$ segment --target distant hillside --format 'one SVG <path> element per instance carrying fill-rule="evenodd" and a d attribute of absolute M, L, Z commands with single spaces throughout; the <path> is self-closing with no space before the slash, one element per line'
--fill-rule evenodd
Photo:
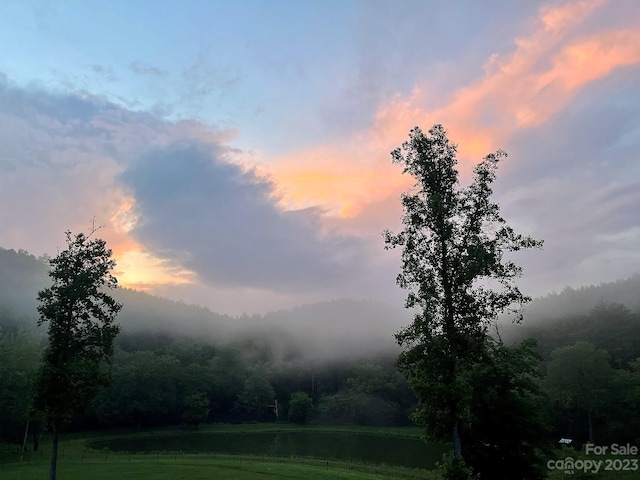
<path fill-rule="evenodd" d="M 587 316 L 597 305 L 606 304 L 617 304 L 625 306 L 632 313 L 640 313 L 640 274 L 636 274 L 626 279 L 622 279 L 612 282 L 574 288 L 567 286 L 559 293 L 554 292 L 542 297 L 537 297 L 523 308 L 523 322 L 521 326 L 512 326 L 510 318 L 502 318 L 500 323 L 502 332 L 510 336 L 513 330 L 519 330 L 523 327 L 532 328 L 566 317 Z"/>
<path fill-rule="evenodd" d="M 573 315 L 587 314 L 597 305 L 601 303 L 615 303 L 623 305 L 633 312 L 640 312 L 640 274 L 636 274 L 630 277 L 612 282 L 574 288 L 567 286 L 559 293 L 551 293 L 546 296 L 534 299 L 532 303 L 526 307 L 526 316 L 534 321 Z"/>
<path fill-rule="evenodd" d="M 393 334 L 410 319 L 404 310 L 375 302 L 340 300 L 319 303 L 261 315 L 233 317 L 216 313 L 207 308 L 173 301 L 126 288 L 118 288 L 111 294 L 124 306 L 116 321 L 124 327 L 117 343 L 124 348 L 145 345 L 156 347 L 179 337 L 218 342 L 243 342 L 258 355 L 261 349 L 268 352 L 271 358 L 286 360 L 353 356 L 369 358 L 396 350 Z M 35 325 L 37 318 L 37 292 L 51 284 L 48 277 L 46 259 L 38 259 L 24 251 L 17 252 L 0 248 L 0 325 L 14 325 L 18 322 Z"/>
<path fill-rule="evenodd" d="M 613 360 L 621 364 L 632 360 L 640 356 L 640 275 L 636 274 L 628 279 L 575 289 L 568 287 L 561 292 L 536 299 L 524 309 L 524 322 L 520 325 L 514 325 L 506 321 L 501 324 L 501 337 L 508 343 L 516 342 L 525 338 L 532 337 L 538 340 L 540 353 L 546 356 L 555 348 L 573 344 L 579 340 L 585 340 L 609 352 Z"/>
<path fill-rule="evenodd" d="M 111 294 L 124 305 L 117 321 L 131 331 L 147 330 L 152 331 L 164 330 L 187 333 L 197 328 L 204 330 L 218 324 L 229 324 L 234 320 L 230 317 L 216 314 L 205 308 L 188 305 L 125 288 L 118 288 Z M 0 248 L 0 305 L 3 311 L 19 315 L 26 323 L 35 324 L 38 317 L 37 310 L 37 292 L 51 285 L 47 274 L 49 266 L 44 258 L 39 259 L 23 251 L 17 251 Z"/>
<path fill-rule="evenodd" d="M 48 285 L 47 266 L 44 259 L 38 259 L 24 251 L 7 250 L 0 247 L 0 305 L 22 315 L 37 315 L 37 292 Z"/>
<path fill-rule="evenodd" d="M 398 352 L 392 335 L 411 321 L 410 314 L 404 309 L 370 301 L 358 301 L 345 299 L 300 306 L 293 309 L 236 318 L 216 313 L 206 308 L 173 301 L 125 288 L 119 288 L 112 293 L 124 306 L 117 320 L 124 328 L 117 342 L 124 348 L 146 342 L 156 346 L 177 337 L 183 337 L 218 342 L 242 342 L 258 356 L 263 355 L 289 362 L 299 359 L 356 357 L 363 358 Z M 524 326 L 512 326 L 507 321 L 501 329 L 504 339 L 515 339 L 525 336 L 550 337 L 543 332 L 560 319 L 571 317 L 578 323 L 571 328 L 581 330 L 580 318 L 588 316 L 596 305 L 609 303 L 625 305 L 631 312 L 640 312 L 640 274 L 624 280 L 576 289 L 568 287 L 561 292 L 538 298 L 526 307 Z M 15 325 L 17 321 L 34 325 L 37 319 L 36 302 L 37 292 L 49 285 L 46 260 L 38 259 L 24 251 L 7 250 L 0 248 L 0 325 Z"/>

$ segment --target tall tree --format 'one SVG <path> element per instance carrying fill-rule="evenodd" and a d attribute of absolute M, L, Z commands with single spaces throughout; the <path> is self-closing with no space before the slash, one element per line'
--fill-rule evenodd
<path fill-rule="evenodd" d="M 578 341 L 573 345 L 555 349 L 551 354 L 547 367 L 547 375 L 545 383 L 550 395 L 556 402 L 561 407 L 578 409 L 582 414 L 586 412 L 589 442 L 594 443 L 593 416 L 601 406 L 605 404 L 615 373 L 609 362 L 610 355 L 606 350 L 598 349 L 591 343 L 584 341 Z"/>
<path fill-rule="evenodd" d="M 50 480 L 55 480 L 56 476 L 58 437 L 60 427 L 76 413 L 83 410 L 101 388 L 108 383 L 109 373 L 103 366 L 112 354 L 114 339 L 120 328 L 113 322 L 121 307 L 108 293 L 108 289 L 117 287 L 117 280 L 110 272 L 115 266 L 111 250 L 107 249 L 105 240 L 90 237 L 99 229 L 94 226 L 88 235 L 82 233 L 72 236 L 71 232 L 66 232 L 67 248 L 51 259 L 49 275 L 54 284 L 38 293 L 39 325 L 49 321 L 48 333 L 49 343 L 44 353 L 35 389 L 34 408 L 45 417 L 52 430 L 53 440 L 50 474 Z"/>
<path fill-rule="evenodd" d="M 499 206 L 491 200 L 492 184 L 496 177 L 497 163 L 507 155 L 502 151 L 487 155 L 474 169 L 474 177 L 470 186 L 463 188 L 459 185 L 455 144 L 451 144 L 442 125 L 435 125 L 426 136 L 418 126 L 411 130 L 408 141 L 392 152 L 393 162 L 404 165 L 403 172 L 415 177 L 414 189 L 402 195 L 404 229 L 399 234 L 384 231 L 386 249 L 402 247 L 402 270 L 397 279 L 398 286 L 408 290 L 405 307 L 416 310 L 412 323 L 398 333 L 395 338 L 405 349 L 396 362 L 419 398 L 420 408 L 415 417 L 426 427 L 429 436 L 452 438 L 456 457 L 462 459 L 460 426 L 466 414 L 470 388 L 465 383 L 466 373 L 483 357 L 486 346 L 487 329 L 500 313 L 529 300 L 512 281 L 522 274 L 521 267 L 503 257 L 505 253 L 543 245 L 542 241 L 516 234 L 500 215 Z"/>

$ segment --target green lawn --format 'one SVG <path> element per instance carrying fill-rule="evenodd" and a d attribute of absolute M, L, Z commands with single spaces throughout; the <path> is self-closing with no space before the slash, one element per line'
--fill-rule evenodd
<path fill-rule="evenodd" d="M 260 479 L 308 479 L 312 480 L 339 479 L 421 479 L 434 480 L 432 473 L 424 470 L 410 469 L 400 467 L 368 465 L 341 461 L 253 455 L 193 454 L 166 453 L 160 454 L 136 454 L 116 453 L 90 449 L 87 445 L 96 440 L 127 438 L 152 435 L 160 437 L 192 434 L 195 430 L 174 428 L 149 431 L 131 431 L 91 432 L 80 434 L 63 435 L 60 444 L 58 471 L 58 480 L 135 480 L 139 479 L 176 480 L 203 480 L 220 479 L 237 480 Z M 203 432 L 243 432 L 247 433 L 308 430 L 322 432 L 353 432 L 405 437 L 420 437 L 421 430 L 416 428 L 394 428 L 339 426 L 300 426 L 285 424 L 249 424 L 245 425 L 209 425 L 197 430 Z M 45 438 L 42 452 L 28 453 L 21 463 L 15 451 L 0 450 L 0 480 L 44 480 L 48 477 L 50 445 Z M 629 480 L 640 478 L 638 471 L 585 473 L 576 472 L 570 476 L 575 479 L 595 478 Z M 563 451 L 558 453 L 558 458 L 569 456 L 579 459 L 595 458 L 586 456 L 581 452 Z M 549 470 L 549 479 L 568 478 L 564 471 Z"/>
<path fill-rule="evenodd" d="M 306 479 L 428 479 L 432 477 L 428 471 L 398 467 L 369 465 L 329 460 L 258 456 L 250 455 L 190 454 L 118 454 L 91 449 L 87 446 L 91 441 L 110 438 L 127 438 L 152 434 L 156 436 L 190 434 L 194 431 L 190 429 L 162 429 L 162 430 L 134 432 L 129 431 L 95 432 L 62 436 L 59 449 L 58 480 L 79 480 L 94 479 L 99 480 L 168 479 L 201 480 L 222 479 L 237 480 L 271 478 Z M 336 432 L 355 432 L 408 437 L 419 437 L 420 429 L 315 426 L 302 427 L 284 424 L 250 424 L 246 425 L 212 425 L 200 428 L 201 432 L 241 432 L 294 431 L 306 430 Z M 0 452 L 0 479 L 15 480 L 47 479 L 51 445 L 45 440 L 42 452 L 30 453 L 20 463 L 17 453 Z"/>
<path fill-rule="evenodd" d="M 329 467 L 324 466 L 319 462 L 306 464 L 300 463 L 281 463 L 269 461 L 260 461 L 232 459 L 201 459 L 197 461 L 192 458 L 174 461 L 167 459 L 129 461 L 123 456 L 111 456 L 107 461 L 85 462 L 62 460 L 58 468 L 58 479 L 63 480 L 135 480 L 139 479 L 170 480 L 208 480 L 216 478 L 234 480 L 277 478 L 321 480 L 330 479 L 377 479 L 388 478 L 409 479 L 428 478 L 424 472 L 378 469 L 369 466 L 370 472 L 364 471 L 362 466 L 349 470 L 349 464 L 329 462 Z M 48 474 L 48 466 L 46 462 L 11 464 L 0 467 L 0 478 L 8 480 L 46 479 Z"/>

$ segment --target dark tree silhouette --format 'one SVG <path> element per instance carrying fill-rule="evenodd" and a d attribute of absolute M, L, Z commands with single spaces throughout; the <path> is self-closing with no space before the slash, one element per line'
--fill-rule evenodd
<path fill-rule="evenodd" d="M 107 293 L 107 289 L 117 287 L 117 279 L 109 273 L 116 265 L 104 240 L 91 238 L 99 228 L 94 226 L 88 235 L 81 233 L 73 237 L 70 231 L 66 232 L 67 248 L 51 259 L 49 275 L 53 281 L 52 286 L 38 293 L 39 325 L 48 322 L 49 343 L 44 353 L 35 389 L 34 410 L 43 415 L 52 430 L 53 442 L 50 475 L 50 480 L 55 480 L 56 476 L 58 437 L 60 427 L 77 413 L 84 409 L 100 389 L 109 382 L 109 371 L 103 366 L 112 354 L 114 339 L 120 328 L 113 322 L 122 306 Z"/>
<path fill-rule="evenodd" d="M 502 151 L 487 155 L 474 169 L 474 177 L 470 186 L 463 188 L 459 185 L 455 145 L 451 144 L 442 125 L 435 125 L 426 136 L 417 126 L 410 132 L 409 141 L 392 152 L 393 162 L 404 165 L 404 171 L 415 178 L 413 189 L 402 196 L 404 230 L 399 233 L 384 232 L 386 248 L 402 247 L 402 271 L 397 278 L 398 286 L 408 290 L 405 306 L 417 311 L 411 324 L 396 334 L 397 342 L 406 348 L 396 362 L 420 400 L 420 408 L 414 417 L 426 427 L 429 435 L 453 440 L 455 457 L 462 459 L 460 428 L 468 409 L 469 386 L 465 381 L 468 372 L 486 353 L 487 330 L 498 314 L 531 299 L 522 294 L 513 281 L 523 271 L 515 263 L 504 259 L 504 253 L 541 246 L 542 242 L 529 237 L 516 234 L 500 215 L 499 206 L 490 200 L 498 162 L 507 155 Z"/>

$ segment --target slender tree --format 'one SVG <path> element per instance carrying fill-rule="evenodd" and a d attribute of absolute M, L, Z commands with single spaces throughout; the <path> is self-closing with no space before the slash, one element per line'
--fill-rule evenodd
<path fill-rule="evenodd" d="M 35 389 L 34 409 L 44 416 L 52 431 L 53 441 L 50 474 L 50 480 L 56 480 L 58 438 L 60 427 L 77 413 L 83 410 L 101 388 L 109 382 L 109 371 L 103 367 L 112 353 L 114 339 L 120 328 L 113 322 L 122 306 L 109 295 L 107 289 L 117 287 L 117 279 L 109 273 L 116 265 L 103 239 L 90 239 L 98 229 L 94 226 L 88 235 L 81 233 L 73 237 L 70 231 L 66 232 L 67 248 L 51 259 L 49 275 L 53 282 L 52 286 L 38 293 L 39 325 L 49 321 L 48 335 L 49 343 L 44 353 Z"/>
<path fill-rule="evenodd" d="M 416 310 L 412 323 L 398 333 L 395 339 L 405 348 L 396 362 L 419 398 L 420 407 L 413 418 L 427 428 L 427 434 L 433 437 L 448 437 L 453 441 L 455 457 L 462 459 L 460 426 L 467 418 L 470 388 L 465 381 L 471 368 L 485 356 L 487 331 L 500 312 L 517 311 L 516 306 L 529 300 L 513 282 L 522 272 L 521 268 L 511 261 L 504 258 L 504 253 L 541 246 L 542 241 L 516 234 L 500 215 L 499 206 L 491 200 L 492 186 L 498 162 L 507 155 L 502 151 L 487 155 L 475 168 L 472 183 L 467 187 L 460 187 L 456 165 L 456 146 L 449 141 L 442 125 L 435 125 L 426 136 L 418 127 L 411 130 L 408 141 L 392 152 L 393 163 L 403 164 L 403 172 L 415 177 L 414 189 L 402 195 L 404 229 L 399 234 L 384 231 L 386 249 L 402 247 L 402 271 L 397 277 L 397 284 L 408 291 L 405 307 Z"/>

